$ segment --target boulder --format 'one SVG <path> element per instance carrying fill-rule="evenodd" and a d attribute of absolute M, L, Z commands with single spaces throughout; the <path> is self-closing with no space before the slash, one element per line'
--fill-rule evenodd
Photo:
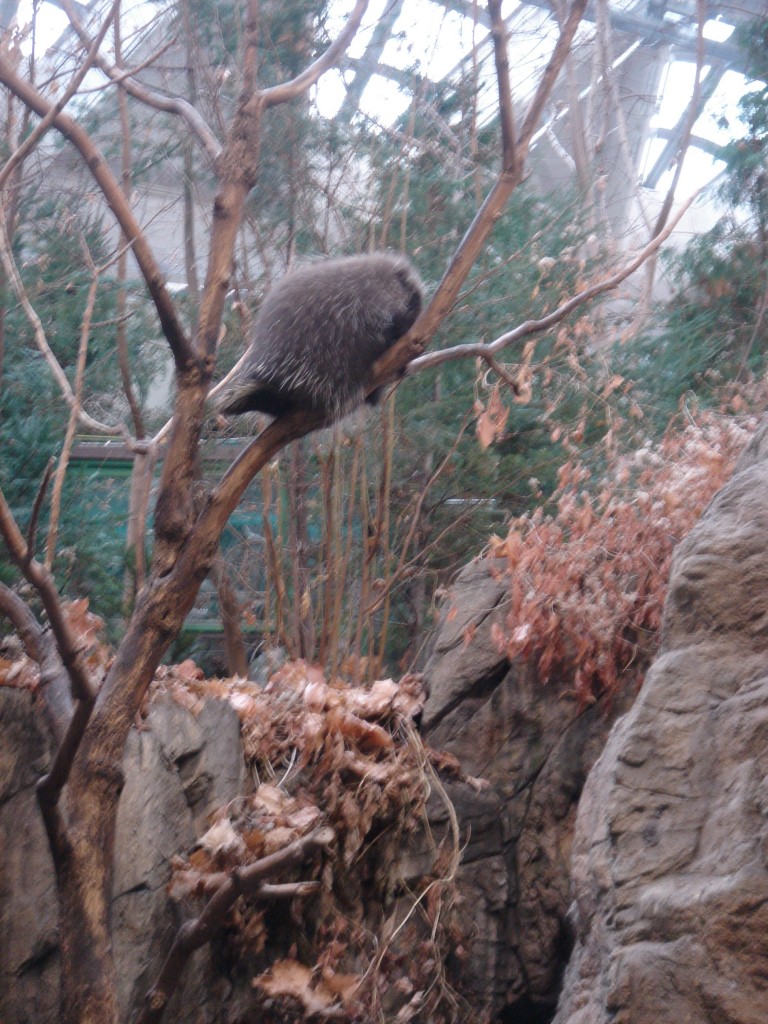
<path fill-rule="evenodd" d="M 576 939 L 555 1021 L 560 1024 L 763 1024 L 768 1020 L 768 553 L 768 447 L 764 429 L 749 446 L 728 485 L 714 498 L 699 524 L 675 551 L 664 618 L 662 649 L 632 709 L 617 723 L 585 787 L 578 814 L 573 851 L 573 917 Z"/>
<path fill-rule="evenodd" d="M 460 573 L 444 607 L 425 674 L 429 695 L 421 721 L 426 741 L 434 748 L 455 754 L 466 774 L 480 778 L 478 783 L 448 786 L 466 844 L 458 876 L 467 930 L 474 934 L 464 980 L 467 997 L 480 1012 L 507 1020 L 549 1020 L 553 1013 L 570 947 L 567 914 L 570 901 L 570 852 L 577 805 L 589 769 L 597 758 L 617 715 L 632 703 L 634 688 L 586 707 L 574 698 L 570 678 L 541 685 L 532 665 L 500 655 L 490 636 L 493 623 L 503 623 L 509 586 L 497 560 L 485 557 L 470 564 Z"/>

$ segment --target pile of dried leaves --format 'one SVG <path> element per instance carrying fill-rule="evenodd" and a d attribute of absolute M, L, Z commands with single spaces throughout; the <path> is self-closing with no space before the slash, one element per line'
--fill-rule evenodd
<path fill-rule="evenodd" d="M 284 903 L 241 900 L 236 904 L 228 939 L 228 950 L 239 970 L 251 971 L 255 1000 L 266 1020 L 282 1022 L 327 1017 L 345 1021 L 472 1021 L 473 1013 L 454 992 L 446 973 L 447 962 L 457 972 L 465 955 L 465 940 L 457 923 L 455 877 L 460 851 L 456 816 L 449 810 L 450 827 L 442 838 L 432 835 L 424 811 L 432 791 L 448 801 L 434 768 L 459 774 L 457 763 L 424 747 L 412 721 L 423 703 L 419 676 L 377 681 L 369 689 L 327 681 L 319 668 L 300 662 L 286 664 L 264 687 L 244 679 L 205 679 L 191 662 L 160 671 L 155 685 L 195 713 L 212 697 L 229 701 L 237 711 L 255 786 L 252 794 L 221 810 L 193 851 L 174 860 L 170 893 L 195 914 L 232 870 L 278 852 L 323 824 L 335 833 L 333 849 L 293 869 L 288 879 L 315 880 L 313 894 Z"/>
<path fill-rule="evenodd" d="M 510 584 L 510 602 L 505 624 L 494 626 L 493 640 L 510 659 L 520 656 L 535 660 L 541 682 L 546 683 L 554 673 L 573 678 L 575 694 L 586 703 L 615 688 L 622 679 L 641 677 L 657 648 L 664 598 L 674 546 L 693 528 L 712 496 L 730 477 L 735 461 L 758 425 L 755 416 L 718 415 L 710 411 L 682 429 L 674 425 L 659 444 L 649 444 L 619 460 L 598 489 L 587 488 L 588 470 L 572 461 L 561 468 L 557 515 L 547 517 L 541 509 L 514 521 L 506 538 L 494 538 L 491 548 Z"/>

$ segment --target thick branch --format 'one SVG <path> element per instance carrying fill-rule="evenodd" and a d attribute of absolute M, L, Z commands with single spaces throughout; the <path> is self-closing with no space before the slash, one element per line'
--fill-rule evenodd
<path fill-rule="evenodd" d="M 229 289 L 235 243 L 241 225 L 246 199 L 257 178 L 262 107 L 255 85 L 258 21 L 258 4 L 253 0 L 248 5 L 245 39 L 243 88 L 217 169 L 221 182 L 215 197 L 206 277 L 194 342 L 198 360 L 187 373 L 177 372 L 178 384 L 170 444 L 163 466 L 155 517 L 154 573 L 161 576 L 169 570 L 186 539 L 195 517 L 193 486 L 198 478 L 198 444 L 207 393 L 214 365 L 219 332 L 226 296 Z"/>
<path fill-rule="evenodd" d="M 259 897 L 263 879 L 283 869 L 300 863 L 314 851 L 330 845 L 335 839 L 333 829 L 322 827 L 277 852 L 246 867 L 234 870 L 223 882 L 209 901 L 198 918 L 182 925 L 164 963 L 157 981 L 148 994 L 138 1024 L 155 1024 L 160 1021 L 170 998 L 178 984 L 183 968 L 193 951 L 209 941 L 224 922 L 229 911 L 241 894 L 251 893 Z M 306 889 L 296 889 L 296 883 L 289 883 L 283 892 L 279 886 L 264 886 L 266 898 L 271 898 L 308 894 Z M 301 887 L 307 883 L 297 883 Z"/>

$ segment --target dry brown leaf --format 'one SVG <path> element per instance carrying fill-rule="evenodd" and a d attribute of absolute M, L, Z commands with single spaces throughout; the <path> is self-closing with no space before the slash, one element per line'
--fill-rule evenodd
<path fill-rule="evenodd" d="M 327 967 L 322 974 L 322 978 L 321 985 L 334 996 L 339 997 L 342 1002 L 348 1001 L 354 994 L 360 984 L 361 976 L 356 974 L 347 974 L 337 973 Z"/>
<path fill-rule="evenodd" d="M 268 814 L 276 816 L 286 810 L 291 798 L 282 790 L 278 787 L 269 784 L 263 783 L 258 788 L 251 797 L 251 801 L 254 808 L 266 811 Z"/>
<path fill-rule="evenodd" d="M 308 804 L 287 815 L 283 815 L 282 823 L 287 827 L 303 834 L 309 831 L 318 824 L 322 817 L 322 813 L 318 807 L 313 804 Z"/>
<path fill-rule="evenodd" d="M 178 678 L 188 680 L 201 680 L 205 678 L 204 673 L 196 664 L 192 659 L 186 659 L 174 667 L 174 671 Z"/>
<path fill-rule="evenodd" d="M 328 686 L 324 679 L 313 679 L 308 682 L 303 693 L 304 703 L 310 708 L 315 711 L 322 711 L 325 706 L 328 693 Z"/>
<path fill-rule="evenodd" d="M 398 685 L 391 679 L 377 680 L 368 691 L 358 689 L 350 691 L 347 704 L 351 711 L 363 718 L 373 718 L 380 717 L 392 709 L 393 702 L 398 693 Z"/>
<path fill-rule="evenodd" d="M 213 825 L 198 841 L 200 847 L 215 856 L 223 854 L 240 854 L 245 852 L 245 845 L 241 836 L 235 829 L 230 819 L 225 818 Z"/>
<path fill-rule="evenodd" d="M 398 771 L 397 766 L 390 761 L 381 761 L 375 762 L 367 758 L 362 757 L 348 749 L 344 753 L 343 762 L 345 767 L 360 777 L 383 785 L 390 781 L 394 774 Z"/>
<path fill-rule="evenodd" d="M 460 764 L 455 755 L 445 751 L 437 751 L 430 748 L 425 748 L 430 762 L 437 771 L 444 771 L 461 777 L 461 769 Z"/>
<path fill-rule="evenodd" d="M 329 725 L 347 738 L 364 747 L 375 750 L 391 749 L 394 744 L 391 735 L 380 726 L 375 723 L 365 721 L 352 713 L 341 708 L 337 708 L 329 712 Z"/>
<path fill-rule="evenodd" d="M 253 979 L 252 984 L 275 997 L 286 996 L 295 998 L 301 1002 L 307 1014 L 317 1013 L 322 1014 L 330 1008 L 335 997 L 322 983 L 315 988 L 311 986 L 313 970 L 294 960 L 279 960 L 274 963 L 268 972 Z"/>

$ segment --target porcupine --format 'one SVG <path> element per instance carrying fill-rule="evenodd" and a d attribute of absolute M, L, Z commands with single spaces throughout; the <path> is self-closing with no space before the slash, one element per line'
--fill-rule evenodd
<path fill-rule="evenodd" d="M 372 364 L 410 328 L 420 313 L 423 289 L 416 271 L 405 256 L 381 252 L 308 263 L 290 272 L 267 293 L 253 327 L 246 361 L 218 406 L 223 413 L 234 414 L 257 411 L 277 416 L 300 408 L 320 413 L 327 424 L 338 420 L 365 401 L 375 405 L 384 389 L 380 387 L 365 397 L 365 388 Z"/>

